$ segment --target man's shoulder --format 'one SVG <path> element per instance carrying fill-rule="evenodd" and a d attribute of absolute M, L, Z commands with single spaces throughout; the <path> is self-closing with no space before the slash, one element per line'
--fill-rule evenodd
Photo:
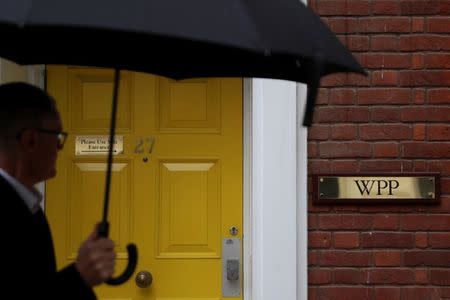
<path fill-rule="evenodd" d="M 22 216 L 26 216 L 29 215 L 29 211 L 22 200 L 17 192 L 4 178 L 0 176 L 0 208 L 4 215 L 10 216 L 2 219 L 11 219 L 8 217 L 14 218 Z"/>
<path fill-rule="evenodd" d="M 2 198 L 9 197 L 19 197 L 18 193 L 16 192 L 14 188 L 6 179 L 1 176 L 0 177 L 0 193 Z"/>

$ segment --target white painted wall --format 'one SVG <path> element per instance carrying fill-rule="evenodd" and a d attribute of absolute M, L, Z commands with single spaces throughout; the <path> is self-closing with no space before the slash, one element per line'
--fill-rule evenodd
<path fill-rule="evenodd" d="M 14 63 L 10 61 L 4 59 L 0 59 L 0 82 L 3 83 L 14 81 L 27 81 L 27 68 L 25 67 L 21 67 Z"/>

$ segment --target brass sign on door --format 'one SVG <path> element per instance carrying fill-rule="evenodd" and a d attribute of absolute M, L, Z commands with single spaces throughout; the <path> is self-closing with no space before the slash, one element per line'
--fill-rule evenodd
<path fill-rule="evenodd" d="M 75 153 L 77 156 L 82 155 L 107 155 L 111 145 L 109 135 L 87 136 L 76 136 L 75 141 Z M 123 154 L 123 136 L 116 136 L 113 145 L 113 154 L 115 155 L 119 154 Z"/>
<path fill-rule="evenodd" d="M 343 203 L 352 203 L 367 204 L 385 202 L 393 203 L 393 204 L 418 202 L 425 203 L 435 203 L 439 201 L 439 176 L 437 173 L 393 174 L 390 173 L 386 174 L 369 174 L 353 175 L 321 174 L 313 176 L 313 202 L 318 203 L 330 203 L 334 204 Z"/>

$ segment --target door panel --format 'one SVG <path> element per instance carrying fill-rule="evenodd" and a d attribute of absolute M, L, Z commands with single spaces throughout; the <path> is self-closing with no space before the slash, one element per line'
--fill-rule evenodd
<path fill-rule="evenodd" d="M 158 247 L 157 257 L 175 259 L 180 258 L 219 258 L 220 214 L 220 198 L 218 186 L 218 166 L 215 162 L 173 161 L 160 161 L 159 176 L 160 196 L 157 213 L 160 221 L 157 227 L 158 237 L 157 241 Z"/>
<path fill-rule="evenodd" d="M 146 74 L 122 71 L 116 135 L 123 137 L 123 153 L 114 156 L 109 212 L 110 235 L 118 247 L 117 273 L 122 272 L 127 262 L 126 244 L 132 242 L 137 244 L 139 255 L 137 271 L 149 271 L 154 278 L 150 288 L 139 288 L 132 279 L 118 287 L 100 286 L 95 289 L 100 299 L 211 300 L 221 299 L 222 273 L 221 248 L 223 239 L 229 237 L 242 238 L 242 79 L 197 79 L 176 81 Z M 50 66 L 47 73 L 47 89 L 56 98 L 65 127 L 70 134 L 64 150 L 59 153 L 57 176 L 46 184 L 46 210 L 54 235 L 58 266 L 73 262 L 80 243 L 102 217 L 106 164 L 106 154 L 75 155 L 75 140 L 76 136 L 108 136 L 111 106 L 113 71 L 103 69 L 59 66 Z M 233 225 L 240 229 L 234 237 L 229 230 Z"/>

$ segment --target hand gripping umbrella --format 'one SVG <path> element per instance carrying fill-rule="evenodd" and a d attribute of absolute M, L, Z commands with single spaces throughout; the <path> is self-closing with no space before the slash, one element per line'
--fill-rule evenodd
<path fill-rule="evenodd" d="M 322 76 L 338 72 L 350 72 L 366 74 L 350 53 L 312 11 L 299 0 L 139 0 L 0 0 L 0 56 L 21 64 L 57 64 L 105 67 L 116 69 L 110 135 L 111 142 L 114 137 L 119 75 L 119 69 L 152 73 L 175 79 L 198 77 L 252 77 L 282 79 L 305 83 L 309 86 L 303 125 L 310 126 L 317 90 Z M 109 149 L 102 233 L 108 235 L 107 217 L 112 156 L 112 147 Z M 124 273 L 108 283 L 119 284 L 127 280 L 134 271 L 137 255 L 136 248 L 132 245 L 128 249 L 130 256 L 129 263 Z"/>

